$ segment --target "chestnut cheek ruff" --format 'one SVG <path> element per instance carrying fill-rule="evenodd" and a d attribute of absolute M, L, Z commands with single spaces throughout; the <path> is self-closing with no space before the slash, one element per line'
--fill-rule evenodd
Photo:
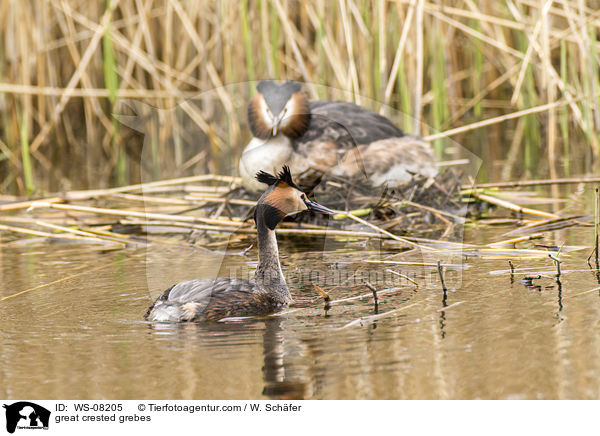
<path fill-rule="evenodd" d="M 249 125 L 253 135 L 258 138 L 266 140 L 272 136 L 272 130 L 266 122 L 263 117 L 260 110 L 260 101 L 263 97 L 258 93 L 250 102 L 248 105 L 248 117 Z"/>

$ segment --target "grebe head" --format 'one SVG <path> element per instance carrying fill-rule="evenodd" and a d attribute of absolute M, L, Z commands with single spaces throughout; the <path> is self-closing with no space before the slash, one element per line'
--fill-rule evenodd
<path fill-rule="evenodd" d="M 280 132 L 285 135 L 293 138 L 301 136 L 307 130 L 310 119 L 310 113 L 307 99 L 301 91 L 302 87 L 298 82 L 290 81 L 280 84 L 270 81 L 260 81 L 256 88 L 258 92 L 251 100 L 248 106 L 248 118 L 250 127 L 254 136 L 265 140 L 275 136 Z"/>
<path fill-rule="evenodd" d="M 267 184 L 269 187 L 260 198 L 257 203 L 255 214 L 255 220 L 258 227 L 261 222 L 272 231 L 285 216 L 292 215 L 307 210 L 311 210 L 327 214 L 333 214 L 334 212 L 326 207 L 308 199 L 307 195 L 299 189 L 293 180 L 288 166 L 283 166 L 282 170 L 275 176 L 266 172 L 261 171 L 256 174 L 256 179 L 260 182 Z"/>

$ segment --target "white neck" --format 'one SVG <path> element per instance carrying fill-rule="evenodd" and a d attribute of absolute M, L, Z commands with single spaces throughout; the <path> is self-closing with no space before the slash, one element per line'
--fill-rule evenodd
<path fill-rule="evenodd" d="M 253 138 L 244 150 L 239 163 L 239 171 L 244 186 L 248 191 L 259 192 L 265 189 L 265 185 L 259 182 L 255 179 L 256 173 L 262 170 L 271 173 L 277 173 L 283 165 L 289 163 L 293 152 L 293 148 L 289 139 L 284 134 L 280 134 L 268 140 L 264 140 L 257 138 Z"/>

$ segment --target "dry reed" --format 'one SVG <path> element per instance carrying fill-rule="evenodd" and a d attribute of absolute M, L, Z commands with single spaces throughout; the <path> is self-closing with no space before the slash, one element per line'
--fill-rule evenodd
<path fill-rule="evenodd" d="M 598 57 L 599 2 L 574 0 L 477 2 L 458 0 L 449 5 L 423 0 L 401 0 L 394 2 L 342 0 L 338 2 L 281 0 L 206 2 L 175 0 L 117 0 L 89 3 L 82 0 L 27 2 L 0 1 L 0 192 L 19 195 L 84 188 L 98 188 L 201 173 L 233 173 L 242 147 L 249 137 L 243 109 L 253 90 L 252 80 L 263 78 L 294 79 L 307 82 L 306 91 L 312 97 L 382 102 L 373 106 L 393 118 L 398 125 L 436 141 L 436 152 L 455 158 L 446 136 L 453 135 L 486 161 L 506 159 L 502 175 L 539 174 L 542 160 L 552 177 L 590 170 L 590 157 L 599 155 L 598 134 L 600 129 Z M 486 135 L 504 132 L 496 141 L 479 141 L 478 130 L 486 127 Z M 502 145 L 516 124 L 519 132 L 508 152 Z M 494 129 L 501 123 L 508 123 L 508 129 Z"/>

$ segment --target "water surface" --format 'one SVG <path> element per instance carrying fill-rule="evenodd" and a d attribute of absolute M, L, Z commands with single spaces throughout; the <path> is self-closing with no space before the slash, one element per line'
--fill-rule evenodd
<path fill-rule="evenodd" d="M 295 302 L 289 313 L 271 318 L 198 325 L 152 324 L 141 318 L 159 291 L 180 280 L 226 273 L 251 274 L 258 256 L 254 247 L 245 256 L 238 253 L 252 241 L 239 241 L 230 255 L 170 247 L 134 247 L 115 251 L 87 244 L 3 242 L 0 248 L 0 298 L 10 297 L 0 301 L 0 397 L 38 399 L 188 399 L 244 399 L 267 398 L 353 399 L 600 399 L 600 290 L 600 276 L 585 263 L 590 249 L 571 252 L 564 259 L 560 283 L 551 276 L 555 266 L 550 258 L 512 259 L 516 267 L 547 271 L 546 276 L 525 287 L 520 276 L 490 272 L 509 269 L 506 258 L 462 258 L 467 270 L 448 272 L 448 293 L 443 293 L 436 268 L 364 263 L 368 259 L 424 260 L 418 253 L 399 255 L 393 245 L 364 240 L 328 242 L 285 237 L 281 240 L 282 261 Z M 478 226 L 466 229 L 465 241 L 481 244 L 499 239 L 515 226 Z M 593 229 L 578 227 L 550 234 L 557 244 L 591 246 Z M 363 298 L 332 304 L 328 311 L 310 281 L 320 284 L 335 300 L 366 294 Z M 420 284 L 418 291 L 409 283 L 383 274 L 389 268 L 410 276 Z M 363 281 L 368 280 L 381 292 L 377 308 Z M 385 315 L 375 320 L 366 318 L 378 313 Z"/>

